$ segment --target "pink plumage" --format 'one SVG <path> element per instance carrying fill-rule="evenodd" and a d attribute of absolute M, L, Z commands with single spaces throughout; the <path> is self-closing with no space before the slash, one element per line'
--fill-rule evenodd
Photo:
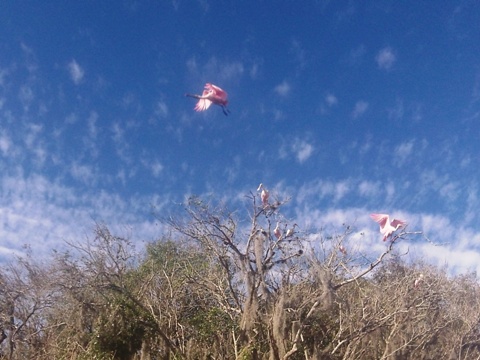
<path fill-rule="evenodd" d="M 194 108 L 195 111 L 205 111 L 213 104 L 217 105 L 221 107 L 225 115 L 228 115 L 229 111 L 226 107 L 228 103 L 228 95 L 226 91 L 217 86 L 210 83 L 207 83 L 204 88 L 202 95 L 185 94 L 185 96 L 191 97 L 195 98 L 199 100 Z"/>
<path fill-rule="evenodd" d="M 385 240 L 391 235 L 399 228 L 404 226 L 408 223 L 402 220 L 394 219 L 391 222 L 388 214 L 371 214 L 370 217 L 380 225 L 380 231 L 383 235 L 383 241 L 387 241 Z"/>
<path fill-rule="evenodd" d="M 279 239 L 280 239 L 282 234 L 280 228 L 279 224 L 281 223 L 277 222 L 277 224 L 273 232 L 276 238 Z"/>
<path fill-rule="evenodd" d="M 262 183 L 261 183 L 258 188 L 257 191 L 261 191 L 260 198 L 261 196 L 262 203 L 264 206 L 268 206 L 269 205 L 268 201 L 269 197 L 269 191 L 264 187 Z"/>

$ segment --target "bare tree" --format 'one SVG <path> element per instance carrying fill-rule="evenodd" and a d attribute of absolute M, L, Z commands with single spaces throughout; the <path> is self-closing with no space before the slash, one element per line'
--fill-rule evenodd
<path fill-rule="evenodd" d="M 16 258 L 16 262 L 8 263 L 0 272 L 0 301 L 1 337 L 0 348 L 3 355 L 8 359 L 20 359 L 37 357 L 45 339 L 45 328 L 49 326 L 44 321 L 46 314 L 58 299 L 58 295 L 51 283 L 50 270 L 48 266 L 34 261 L 27 251 L 27 256 Z"/>
<path fill-rule="evenodd" d="M 145 253 L 137 254 L 130 240 L 112 234 L 105 225 L 97 224 L 92 238 L 70 243 L 67 251 L 54 254 L 51 262 L 40 263 L 27 256 L 0 268 L 0 358 L 13 359 L 106 359 L 145 360 L 181 358 L 190 359 L 442 359 L 456 360 L 480 359 L 480 289 L 476 274 L 449 276 L 447 271 L 416 261 L 407 262 L 396 250 L 396 244 L 418 234 L 401 229 L 391 237 L 380 254 L 373 256 L 349 248 L 349 238 L 354 230 L 349 225 L 336 234 L 308 233 L 281 213 L 288 201 L 274 198 L 272 203 L 252 193 L 247 196 L 252 211 L 244 218 L 220 205 L 213 205 L 194 197 L 189 199 L 182 214 L 163 219 L 174 231 L 147 245 Z"/>

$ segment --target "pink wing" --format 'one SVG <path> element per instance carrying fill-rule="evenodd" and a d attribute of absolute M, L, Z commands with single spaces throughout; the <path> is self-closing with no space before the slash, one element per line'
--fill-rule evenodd
<path fill-rule="evenodd" d="M 396 230 L 399 227 L 406 225 L 406 222 L 402 220 L 394 219 L 391 223 L 391 224 Z"/>
<path fill-rule="evenodd" d="M 382 228 L 385 227 L 386 224 L 389 218 L 389 215 L 385 214 L 371 214 L 370 217 L 375 221 L 380 224 L 381 229 Z"/>
<path fill-rule="evenodd" d="M 226 101 L 228 97 L 228 94 L 224 90 L 217 86 L 212 84 L 206 84 L 209 85 L 214 92 L 217 97 L 224 101 Z"/>
<path fill-rule="evenodd" d="M 208 109 L 212 103 L 212 101 L 208 99 L 200 99 L 196 105 L 194 109 L 196 111 L 204 111 Z M 206 96 L 209 95 L 210 91 L 206 90 L 204 90 L 202 94 L 202 96 Z"/>

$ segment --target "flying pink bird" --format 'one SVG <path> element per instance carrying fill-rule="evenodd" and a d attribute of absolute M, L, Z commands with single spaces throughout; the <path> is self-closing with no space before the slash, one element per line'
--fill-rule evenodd
<path fill-rule="evenodd" d="M 228 103 L 228 94 L 223 90 L 219 87 L 210 83 L 207 83 L 204 88 L 202 95 L 186 94 L 184 96 L 195 98 L 199 100 L 194 109 L 196 112 L 203 111 L 208 109 L 212 103 L 222 107 L 222 110 L 225 115 L 228 115 L 229 111 L 226 106 Z"/>
<path fill-rule="evenodd" d="M 406 222 L 402 220 L 394 219 L 390 222 L 390 220 L 389 215 L 385 214 L 371 214 L 370 217 L 380 225 L 380 232 L 384 235 L 383 237 L 383 241 L 384 241 L 398 229 L 406 225 Z"/>
<path fill-rule="evenodd" d="M 260 195 L 262 202 L 264 206 L 268 206 L 269 191 L 263 186 L 263 182 L 262 184 L 261 182 L 257 190 L 258 191 L 262 190 Z"/>

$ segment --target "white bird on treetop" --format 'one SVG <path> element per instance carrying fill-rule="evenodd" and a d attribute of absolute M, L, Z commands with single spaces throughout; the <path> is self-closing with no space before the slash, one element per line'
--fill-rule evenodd
<path fill-rule="evenodd" d="M 295 227 L 299 226 L 295 223 L 292 228 L 288 229 L 286 233 L 286 237 L 289 237 L 293 235 L 294 233 Z"/>
<path fill-rule="evenodd" d="M 370 217 L 380 225 L 380 232 L 384 235 L 383 237 L 383 241 L 384 241 L 398 229 L 404 226 L 408 223 L 402 220 L 394 219 L 391 222 L 388 214 L 371 214 Z"/>

